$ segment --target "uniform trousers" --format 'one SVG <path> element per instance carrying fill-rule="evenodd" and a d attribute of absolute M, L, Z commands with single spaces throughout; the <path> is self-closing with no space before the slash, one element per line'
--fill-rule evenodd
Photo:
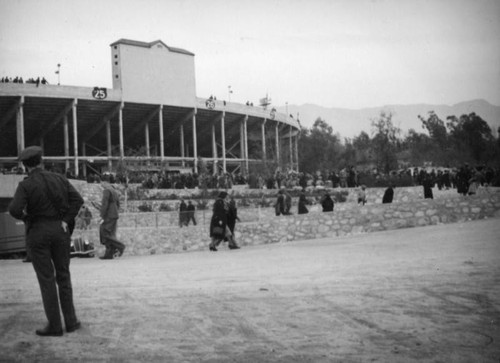
<path fill-rule="evenodd" d="M 117 227 L 117 223 L 118 219 L 104 219 L 100 226 L 100 243 L 106 246 L 105 257 L 113 257 L 116 250 L 122 253 L 125 248 L 125 245 L 117 239 L 116 235 Z"/>
<path fill-rule="evenodd" d="M 55 220 L 33 222 L 30 227 L 27 236 L 27 243 L 31 251 L 32 259 L 32 263 L 37 276 L 41 292 L 45 313 L 49 323 L 49 331 L 56 331 L 62 330 L 62 325 L 60 313 L 60 307 L 64 317 L 65 327 L 75 326 L 77 322 L 73 301 L 73 295 L 69 265 L 70 265 L 70 235 L 62 229 L 61 221 Z"/>

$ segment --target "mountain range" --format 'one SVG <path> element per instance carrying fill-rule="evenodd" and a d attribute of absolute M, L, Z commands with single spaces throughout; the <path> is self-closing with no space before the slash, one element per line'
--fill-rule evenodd
<path fill-rule="evenodd" d="M 459 117 L 464 114 L 475 113 L 488 123 L 494 136 L 498 138 L 498 129 L 500 125 L 500 107 L 493 105 L 482 99 L 460 102 L 452 106 L 446 105 L 416 104 L 406 105 L 389 105 L 377 107 L 357 109 L 328 108 L 312 104 L 292 105 L 277 107 L 278 112 L 288 113 L 299 120 L 303 128 L 311 128 L 316 120 L 320 118 L 333 128 L 333 132 L 339 134 L 343 138 L 352 138 L 359 135 L 363 131 L 372 137 L 372 120 L 377 120 L 381 112 L 392 113 L 392 119 L 393 125 L 401 129 L 403 137 L 410 128 L 420 133 L 427 132 L 422 127 L 422 123 L 418 117 L 420 115 L 426 119 L 430 111 L 434 111 L 440 119 L 446 123 L 448 115 Z"/>

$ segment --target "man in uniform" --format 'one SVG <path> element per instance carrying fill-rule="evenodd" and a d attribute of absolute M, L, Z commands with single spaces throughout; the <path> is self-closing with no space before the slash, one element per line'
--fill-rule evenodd
<path fill-rule="evenodd" d="M 63 175 L 42 170 L 42 149 L 37 146 L 31 146 L 22 151 L 19 158 L 28 170 L 28 177 L 19 183 L 12 201 L 9 207 L 9 211 L 12 216 L 25 222 L 27 231 L 26 238 L 31 253 L 33 266 L 37 276 L 41 292 L 43 304 L 48 323 L 45 328 L 36 330 L 36 334 L 42 336 L 61 336 L 63 332 L 60 310 L 62 311 L 67 332 L 73 332 L 81 327 L 75 313 L 70 272 L 70 238 L 74 220 L 83 202 L 82 197 Z"/>
<path fill-rule="evenodd" d="M 117 222 L 119 217 L 120 197 L 118 191 L 111 186 L 108 182 L 103 182 L 103 193 L 100 211 L 100 215 L 102 219 L 102 222 L 100 226 L 100 241 L 106 248 L 104 256 L 100 257 L 102 259 L 113 259 L 115 255 L 121 256 L 125 249 L 125 245 L 117 239 L 116 235 L 117 227 Z"/>

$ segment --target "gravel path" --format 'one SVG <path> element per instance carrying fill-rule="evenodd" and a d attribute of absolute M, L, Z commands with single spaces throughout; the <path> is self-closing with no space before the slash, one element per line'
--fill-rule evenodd
<path fill-rule="evenodd" d="M 56 338 L 37 337 L 33 332 L 45 324 L 39 289 L 32 267 L 17 260 L 0 260 L 0 361 L 68 362 L 74 360 L 89 362 L 109 361 L 126 362 L 398 362 L 500 362 L 500 219 L 383 232 L 336 239 L 323 239 L 249 247 L 234 251 L 221 248 L 217 253 L 199 252 L 140 257 L 125 256 L 120 259 L 104 261 L 97 258 L 72 260 L 71 267 L 77 313 L 82 323 L 82 330 Z"/>

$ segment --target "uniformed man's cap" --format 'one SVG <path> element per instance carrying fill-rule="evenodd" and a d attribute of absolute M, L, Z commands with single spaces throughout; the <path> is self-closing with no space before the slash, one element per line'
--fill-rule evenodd
<path fill-rule="evenodd" d="M 24 161 L 32 158 L 38 156 L 42 156 L 42 148 L 38 146 L 32 146 L 28 147 L 23 150 L 22 151 L 19 156 L 19 161 Z"/>

